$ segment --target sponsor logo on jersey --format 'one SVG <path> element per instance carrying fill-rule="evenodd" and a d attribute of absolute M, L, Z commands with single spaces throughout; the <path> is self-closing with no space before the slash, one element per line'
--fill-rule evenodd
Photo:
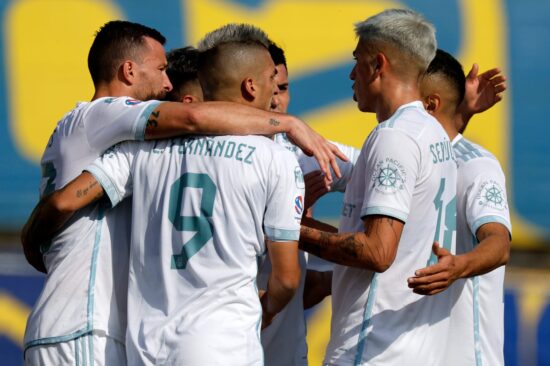
<path fill-rule="evenodd" d="M 294 172 L 296 187 L 299 189 L 305 189 L 305 184 L 302 171 L 300 167 L 298 166 L 296 166 Z"/>
<path fill-rule="evenodd" d="M 371 179 L 373 188 L 379 192 L 385 194 L 393 194 L 399 190 L 403 189 L 406 182 L 406 173 L 401 163 L 393 158 L 387 158 L 383 160 L 380 160 L 376 165 Z"/>
<path fill-rule="evenodd" d="M 482 183 L 476 197 L 478 204 L 487 207 L 494 209 L 500 210 L 504 210 L 508 208 L 505 193 L 505 191 L 499 183 L 493 180 L 489 180 Z"/>
<path fill-rule="evenodd" d="M 295 211 L 298 215 L 302 215 L 304 207 L 303 201 L 303 197 L 301 196 L 297 196 L 295 199 Z"/>
<path fill-rule="evenodd" d="M 129 106 L 132 106 L 142 103 L 142 101 L 129 98 L 125 100 L 125 104 Z"/>

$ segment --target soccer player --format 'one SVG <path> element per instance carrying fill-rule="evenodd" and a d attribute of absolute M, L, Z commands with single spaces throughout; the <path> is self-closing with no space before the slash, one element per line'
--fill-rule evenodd
<path fill-rule="evenodd" d="M 423 109 L 418 83 L 437 51 L 434 27 L 414 11 L 390 9 L 357 24 L 355 29 L 359 40 L 353 55 L 357 61 L 349 77 L 353 80 L 354 99 L 361 111 L 376 113 L 379 123 L 366 140 L 346 190 L 338 234 L 327 233 L 304 225 L 314 225 L 315 221 L 304 218 L 299 243 L 310 252 L 337 263 L 334 269 L 332 287 L 332 313 L 331 336 L 324 362 L 328 365 L 445 365 L 444 349 L 448 332 L 450 305 L 447 298 L 421 296 L 410 291 L 406 281 L 416 269 L 432 260 L 431 249 L 433 241 L 439 241 L 450 250 L 454 250 L 456 167 L 450 140 L 441 125 Z"/>
<path fill-rule="evenodd" d="M 172 50 L 167 54 L 168 67 L 167 65 L 167 74 L 174 88 L 167 94 L 166 99 L 175 102 L 191 103 L 202 102 L 204 99 L 202 89 L 198 77 L 198 71 L 199 51 L 193 47 L 190 46 Z"/>
<path fill-rule="evenodd" d="M 166 59 L 163 46 L 164 38 L 158 31 L 138 24 L 122 21 L 113 21 L 104 25 L 97 34 L 89 53 L 88 64 L 95 88 L 95 92 L 91 102 L 79 104 L 59 122 L 48 143 L 42 159 L 42 175 L 41 194 L 46 195 L 56 188 L 62 187 L 111 145 L 124 140 L 154 139 L 188 133 L 246 133 L 255 132 L 269 134 L 288 131 L 308 151 L 315 153 L 324 167 L 335 161 L 333 153 L 336 149 L 296 118 L 264 111 L 233 103 L 215 102 L 196 104 L 141 102 L 153 98 L 162 98 L 172 87 L 165 73 Z M 73 364 L 87 362 L 101 364 L 125 364 L 124 343 L 126 328 L 126 289 L 129 229 L 126 224 L 129 217 L 129 202 L 106 212 L 101 206 L 92 206 L 74 216 L 66 229 L 49 244 L 42 246 L 42 253 L 38 250 L 43 238 L 28 236 L 33 227 L 26 226 L 23 231 L 22 241 L 27 258 L 35 267 L 48 272 L 44 288 L 29 318 L 25 335 L 25 356 L 27 364 L 55 364 L 62 358 Z"/>
<path fill-rule="evenodd" d="M 299 256 L 302 275 L 297 293 L 291 301 L 277 316 L 271 325 L 263 330 L 261 336 L 266 366 L 302 366 L 307 366 L 306 324 L 304 314 L 304 308 L 312 307 L 330 294 L 331 286 L 331 272 L 320 272 L 307 269 L 308 255 L 305 251 L 300 251 Z M 303 153 L 301 149 L 289 141 L 285 133 L 273 136 L 276 142 L 295 154 L 306 179 L 306 196 L 304 205 L 306 209 L 322 194 L 327 193 L 326 187 L 319 183 L 318 164 Z M 286 113 L 290 102 L 290 96 L 288 72 L 284 51 L 274 43 L 270 42 L 269 51 L 277 69 L 276 81 L 278 86 L 278 102 L 275 110 L 282 113 Z M 343 192 L 351 176 L 352 170 L 359 153 L 356 148 L 335 143 L 348 158 L 348 162 L 338 161 L 342 178 L 334 179 L 331 185 L 331 191 L 338 191 Z M 258 277 L 258 288 L 266 289 L 267 281 L 271 268 L 271 264 L 268 257 L 261 264 Z M 312 186 L 307 186 L 308 173 L 318 189 L 311 190 Z"/>
<path fill-rule="evenodd" d="M 422 82 L 422 90 L 427 110 L 440 121 L 453 140 L 453 146 L 458 164 L 457 209 L 457 237 L 456 256 L 436 245 L 433 249 L 439 260 L 437 264 L 418 270 L 415 277 L 409 278 L 409 285 L 416 293 L 428 295 L 436 294 L 450 287 L 444 294 L 458 298 L 453 305 L 451 315 L 451 335 L 447 342 L 445 365 L 504 365 L 503 342 L 504 338 L 503 315 L 504 307 L 503 300 L 504 266 L 509 258 L 511 227 L 505 185 L 505 177 L 498 161 L 489 151 L 465 138 L 459 133 L 459 129 L 464 128 L 462 121 L 455 118 L 457 107 L 463 99 L 465 77 L 461 64 L 446 52 L 439 49 Z M 504 89 L 499 76 L 485 79 L 487 87 L 495 89 L 495 95 Z"/>
<path fill-rule="evenodd" d="M 265 251 L 264 232 L 273 266 L 267 291 L 262 298 L 264 322 L 268 324 L 272 318 L 291 298 L 300 278 L 300 270 L 297 257 L 300 216 L 296 204 L 303 200 L 303 188 L 299 188 L 300 177 L 296 176 L 297 162 L 292 154 L 265 137 L 201 136 L 137 144 L 127 143 L 116 145 L 67 186 L 42 202 L 42 217 L 34 216 L 37 223 L 35 235 L 48 229 L 47 219 L 52 211 L 56 213 L 53 226 L 57 228 L 68 215 L 60 215 L 59 208 L 71 212 L 106 194 L 114 206 L 126 196 L 133 192 L 132 241 L 131 245 L 127 348 L 128 364 L 253 365 L 262 364 L 262 351 L 258 335 L 262 313 L 255 283 L 257 267 L 256 258 Z M 199 70 L 206 98 L 229 100 L 269 110 L 276 86 L 273 80 L 276 71 L 266 47 L 259 42 L 222 43 L 205 53 Z"/>

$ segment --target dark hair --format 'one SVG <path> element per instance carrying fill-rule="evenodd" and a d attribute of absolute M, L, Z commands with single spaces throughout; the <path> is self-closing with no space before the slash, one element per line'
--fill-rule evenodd
<path fill-rule="evenodd" d="M 458 99 L 457 101 L 457 105 L 461 103 L 464 97 L 465 91 L 465 86 L 466 78 L 461 64 L 450 54 L 440 49 L 438 49 L 434 58 L 431 62 L 426 72 L 427 75 L 440 74 L 444 76 L 450 83 L 457 94 Z"/>
<path fill-rule="evenodd" d="M 285 51 L 281 48 L 275 43 L 271 41 L 270 40 L 268 49 L 270 54 L 273 61 L 276 66 L 282 64 L 288 69 L 284 52 Z"/>
<path fill-rule="evenodd" d="M 179 92 L 182 86 L 191 81 L 198 80 L 198 69 L 199 51 L 193 47 L 189 46 L 187 47 L 171 50 L 167 55 L 168 65 L 167 70 L 167 74 L 173 86 L 172 91 L 167 95 L 167 99 L 172 100 L 179 100 L 180 98 Z"/>
<path fill-rule="evenodd" d="M 115 76 L 118 68 L 123 61 L 127 59 L 133 59 L 137 57 L 137 53 L 144 44 L 144 37 L 149 37 L 164 45 L 166 39 L 159 31 L 137 23 L 119 20 L 108 22 L 101 27 L 96 34 L 88 55 L 88 66 L 94 85 L 103 82 L 110 82 Z"/>

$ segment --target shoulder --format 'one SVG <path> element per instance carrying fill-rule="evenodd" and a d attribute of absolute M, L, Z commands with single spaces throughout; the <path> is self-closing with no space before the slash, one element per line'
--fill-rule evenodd
<path fill-rule="evenodd" d="M 373 132 L 373 135 L 395 135 L 394 140 L 408 141 L 413 144 L 419 147 L 426 146 L 435 142 L 446 141 L 450 145 L 449 139 L 445 131 L 438 121 L 434 117 L 427 113 L 420 102 L 416 101 L 400 107 L 391 118 L 379 124 Z"/>
<path fill-rule="evenodd" d="M 502 171 L 499 161 L 492 153 L 483 147 L 465 138 L 461 135 L 458 135 L 453 141 L 453 148 L 459 169 L 467 166 L 469 170 L 472 169 L 497 168 Z"/>

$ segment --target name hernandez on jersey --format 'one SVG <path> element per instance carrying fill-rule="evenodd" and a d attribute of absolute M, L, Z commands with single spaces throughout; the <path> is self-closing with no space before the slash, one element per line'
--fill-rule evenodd
<path fill-rule="evenodd" d="M 261 362 L 262 356 L 258 324 L 261 313 L 255 282 L 257 271 L 257 258 L 265 252 L 264 235 L 273 241 L 297 241 L 303 205 L 303 177 L 296 175 L 297 162 L 293 155 L 268 139 L 256 136 L 221 136 L 217 137 L 193 137 L 136 144 L 126 143 L 118 145 L 88 168 L 102 185 L 113 205 L 132 193 L 135 214 L 132 219 L 132 239 L 129 294 L 128 361 L 140 362 L 151 357 L 159 362 L 225 364 L 230 359 L 241 364 Z M 213 342 L 217 345 L 201 355 L 202 349 Z"/>

